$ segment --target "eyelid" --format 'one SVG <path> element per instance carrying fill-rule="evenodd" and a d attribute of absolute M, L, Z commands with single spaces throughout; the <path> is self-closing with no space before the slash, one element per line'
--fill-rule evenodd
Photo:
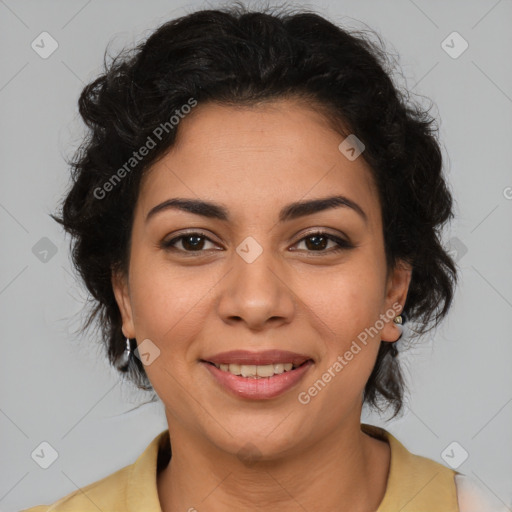
<path fill-rule="evenodd" d="M 172 242 L 174 240 L 184 237 L 192 235 L 199 235 L 215 243 L 219 244 L 221 243 L 214 240 L 217 238 L 201 228 L 189 228 L 184 231 L 180 231 L 173 234 L 169 240 L 164 239 L 164 243 Z"/>
<path fill-rule="evenodd" d="M 347 243 L 351 243 L 349 237 L 343 232 L 338 230 L 335 234 L 332 228 L 318 227 L 315 228 L 310 228 L 302 232 L 297 235 L 297 241 L 294 245 L 299 241 L 301 241 L 303 238 L 317 234 L 321 234 L 328 235 L 339 238 L 343 237 L 343 241 Z"/>
<path fill-rule="evenodd" d="M 169 239 L 165 238 L 158 244 L 162 249 L 167 250 L 175 250 L 179 252 L 184 254 L 205 253 L 209 250 L 185 251 L 180 249 L 176 249 L 173 245 L 179 242 L 183 238 L 194 235 L 198 235 L 208 241 L 217 245 L 220 245 L 220 243 L 215 241 L 212 236 L 208 234 L 200 228 L 191 228 L 188 230 L 179 232 L 172 235 Z"/>

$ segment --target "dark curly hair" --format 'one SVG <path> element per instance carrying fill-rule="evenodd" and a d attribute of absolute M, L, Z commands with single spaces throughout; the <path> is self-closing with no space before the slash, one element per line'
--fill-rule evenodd
<path fill-rule="evenodd" d="M 169 127 L 169 118 L 192 99 L 199 103 L 214 102 L 225 105 L 250 105 L 285 98 L 301 99 L 322 112 L 335 129 L 355 134 L 365 144 L 364 158 L 369 165 L 379 191 L 387 265 L 392 270 L 400 259 L 412 265 L 412 277 L 403 313 L 419 327 L 410 333 L 420 336 L 438 325 L 450 307 L 457 278 L 455 263 L 440 242 L 440 228 L 453 216 L 451 195 L 442 173 L 442 157 L 434 118 L 417 102 L 410 101 L 410 92 L 393 84 L 390 52 L 385 51 L 381 38 L 371 30 L 349 32 L 307 9 L 275 7 L 252 10 L 238 2 L 226 8 L 200 10 L 163 24 L 133 49 L 122 51 L 108 61 L 106 49 L 103 74 L 84 87 L 79 99 L 79 112 L 89 130 L 70 163 L 73 184 L 62 203 L 61 216 L 51 215 L 72 237 L 72 261 L 92 296 L 92 307 L 81 331 L 86 330 L 97 317 L 110 364 L 116 365 L 125 348 L 121 317 L 111 283 L 112 271 L 127 272 L 134 208 L 143 174 L 172 147 L 179 129 L 160 129 L 158 145 L 128 172 L 119 172 L 160 125 Z M 380 403 L 394 406 L 394 417 L 403 407 L 404 382 L 394 343 L 381 342 L 375 365 L 364 391 L 364 403 L 381 411 Z M 152 390 L 141 360 L 134 356 L 122 370 L 139 389 Z M 367 35 L 378 37 L 379 45 Z M 115 172 L 120 179 L 112 182 Z"/>

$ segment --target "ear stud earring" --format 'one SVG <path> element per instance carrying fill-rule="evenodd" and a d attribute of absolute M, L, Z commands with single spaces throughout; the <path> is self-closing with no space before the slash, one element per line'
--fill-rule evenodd
<path fill-rule="evenodd" d="M 397 315 L 393 320 L 393 322 L 397 325 L 400 332 L 400 337 L 399 335 L 398 339 L 393 342 L 391 342 L 390 352 L 392 356 L 392 357 L 396 357 L 398 354 L 398 350 L 396 346 L 396 342 L 402 337 L 403 333 L 403 328 L 402 326 L 405 319 L 403 313 L 401 315 Z"/>

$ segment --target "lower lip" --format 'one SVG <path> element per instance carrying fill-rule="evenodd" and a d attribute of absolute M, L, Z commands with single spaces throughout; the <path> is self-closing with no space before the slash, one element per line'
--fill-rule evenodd
<path fill-rule="evenodd" d="M 304 376 L 313 363 L 312 359 L 305 363 L 296 369 L 272 376 L 273 377 L 254 378 L 238 376 L 228 372 L 219 369 L 212 364 L 205 362 L 201 362 L 210 372 L 217 381 L 226 389 L 238 397 L 253 399 L 270 399 L 280 395 L 295 386 Z"/>

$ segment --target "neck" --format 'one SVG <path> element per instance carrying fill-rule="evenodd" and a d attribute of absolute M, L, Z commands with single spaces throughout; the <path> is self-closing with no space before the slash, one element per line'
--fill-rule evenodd
<path fill-rule="evenodd" d="M 390 460 L 389 444 L 361 432 L 359 422 L 339 428 L 312 445 L 297 448 L 294 452 L 273 459 L 263 458 L 241 460 L 236 454 L 228 453 L 212 445 L 189 430 L 178 428 L 171 429 L 172 458 L 167 466 L 158 474 L 157 485 L 162 512 L 205 510 L 212 512 L 239 509 L 249 512 L 268 508 L 282 512 L 313 510 L 339 510 L 340 504 L 352 512 L 376 511 L 385 493 Z"/>

